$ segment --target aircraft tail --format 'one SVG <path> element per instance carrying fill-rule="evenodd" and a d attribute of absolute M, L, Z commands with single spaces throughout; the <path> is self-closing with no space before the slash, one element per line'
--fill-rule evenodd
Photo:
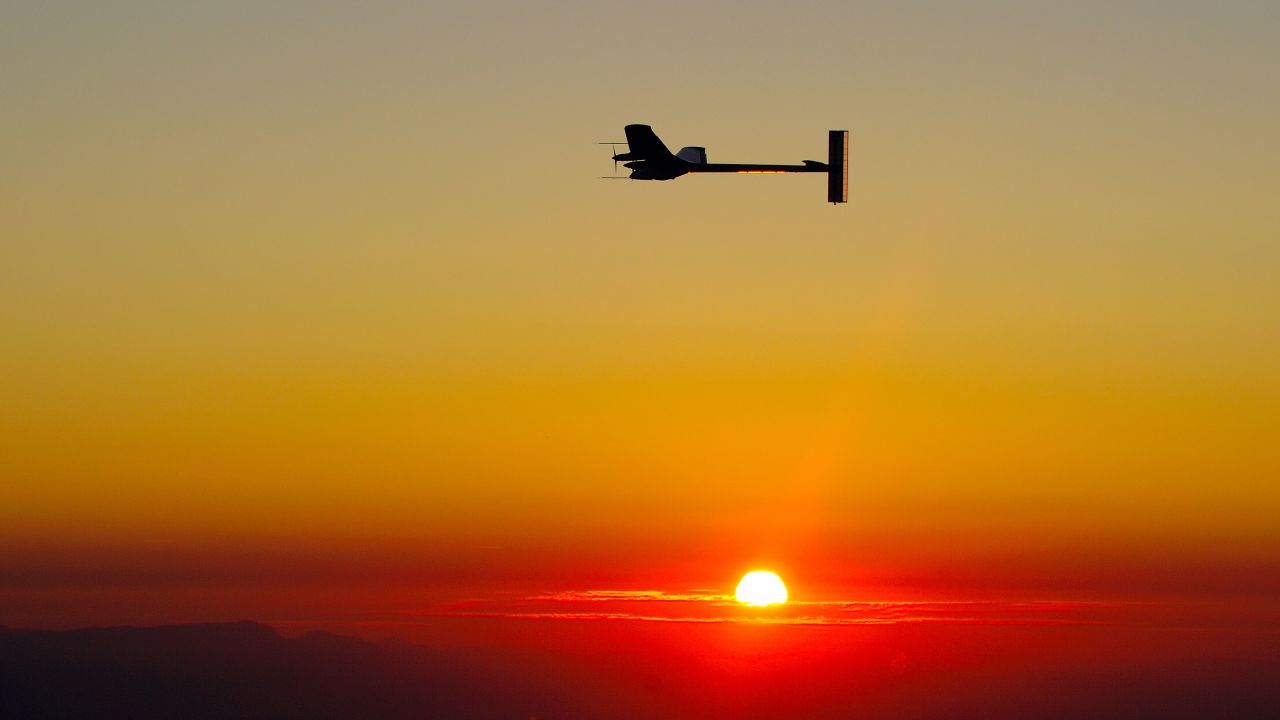
<path fill-rule="evenodd" d="M 828 203 L 848 203 L 848 130 L 829 130 L 828 194 Z"/>

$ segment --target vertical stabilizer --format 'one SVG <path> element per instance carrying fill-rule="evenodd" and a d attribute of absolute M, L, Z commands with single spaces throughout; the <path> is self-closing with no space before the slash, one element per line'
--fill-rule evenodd
<path fill-rule="evenodd" d="M 848 203 L 848 130 L 829 130 L 828 194 L 828 203 Z"/>

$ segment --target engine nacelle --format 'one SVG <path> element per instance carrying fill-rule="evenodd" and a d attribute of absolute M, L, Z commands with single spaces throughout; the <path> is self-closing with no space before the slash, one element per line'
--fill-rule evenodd
<path fill-rule="evenodd" d="M 705 147 L 684 147 L 675 155 L 680 159 L 693 164 L 707 164 L 707 157 Z"/>

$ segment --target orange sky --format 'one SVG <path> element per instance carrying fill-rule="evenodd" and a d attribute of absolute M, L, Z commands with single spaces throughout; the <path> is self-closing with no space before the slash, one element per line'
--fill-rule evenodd
<path fill-rule="evenodd" d="M 1277 235 L 1277 14 L 1263 5 L 1045 8 L 990 1 L 974 7 L 744 3 L 732 13 L 681 4 L 528 7 L 387 3 L 364 9 L 294 3 L 163 9 L 89 4 L 5 11 L 0 76 L 7 98 L 0 161 L 0 569 L 9 614 L 22 616 L 55 588 L 333 582 L 534 590 L 732 586 L 743 569 L 769 561 L 821 593 L 1110 597 L 1206 592 L 1270 596 L 1280 551 L 1280 350 Z M 618 140 L 627 122 L 649 122 L 671 147 L 706 145 L 712 162 L 821 159 L 828 128 L 851 130 L 851 203 L 828 207 L 818 178 L 800 176 L 688 177 L 665 183 L 598 182 L 612 165 L 596 141 Z M 67 616 L 94 623 L 92 601 L 70 609 Z"/>

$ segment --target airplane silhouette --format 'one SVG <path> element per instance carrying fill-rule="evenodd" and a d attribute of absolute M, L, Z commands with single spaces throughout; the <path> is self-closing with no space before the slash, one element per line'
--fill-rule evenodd
<path fill-rule="evenodd" d="M 825 163 L 813 160 L 805 160 L 799 165 L 748 164 L 736 163 L 708 163 L 705 147 L 685 147 L 675 154 L 671 153 L 650 127 L 642 124 L 625 125 L 627 152 L 614 154 L 613 159 L 631 170 L 629 178 L 635 180 L 669 180 L 691 173 L 742 173 L 755 174 L 824 172 L 828 174 L 828 201 L 832 203 L 847 203 L 847 172 L 848 130 L 829 130 L 829 162 Z M 621 143 L 600 143 L 614 145 Z"/>

